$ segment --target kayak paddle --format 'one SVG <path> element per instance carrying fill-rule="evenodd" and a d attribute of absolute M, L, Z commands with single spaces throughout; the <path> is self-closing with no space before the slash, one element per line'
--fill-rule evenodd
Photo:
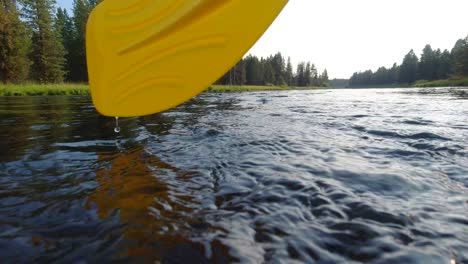
<path fill-rule="evenodd" d="M 105 0 L 94 9 L 88 20 L 86 42 L 89 79 L 93 102 L 102 115 L 124 117 L 148 115 L 169 109 L 182 103 L 206 89 L 237 63 L 266 30 L 289 0 Z"/>

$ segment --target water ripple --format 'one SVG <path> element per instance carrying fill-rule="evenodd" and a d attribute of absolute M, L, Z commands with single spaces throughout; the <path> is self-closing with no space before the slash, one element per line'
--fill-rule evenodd
<path fill-rule="evenodd" d="M 121 134 L 113 133 L 113 119 L 101 117 L 94 111 L 88 98 L 0 98 L 0 147 L 6 151 L 0 153 L 0 257 L 16 263 L 45 262 L 78 263 L 110 262 L 221 263 L 233 262 L 256 263 L 436 263 L 468 263 L 468 135 L 466 131 L 468 101 L 456 91 L 448 89 L 414 89 L 299 91 L 227 94 L 204 94 L 171 111 L 158 115 L 121 120 Z"/>

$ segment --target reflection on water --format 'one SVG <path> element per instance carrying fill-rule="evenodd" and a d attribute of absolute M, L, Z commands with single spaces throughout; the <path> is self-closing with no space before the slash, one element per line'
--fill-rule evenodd
<path fill-rule="evenodd" d="M 267 262 L 346 263 L 351 262 L 392 263 L 468 263 L 468 102 L 465 89 L 385 89 L 381 90 L 338 90 L 267 92 L 232 94 L 204 94 L 169 112 L 140 118 L 119 119 L 120 133 L 114 133 L 115 119 L 98 116 L 87 97 L 38 97 L 0 98 L 0 255 L 2 259 L 17 263 L 43 262 L 92 263 L 100 261 L 186 263 Z"/>
<path fill-rule="evenodd" d="M 87 203 L 87 208 L 96 208 L 98 217 L 103 220 L 110 218 L 117 213 L 122 223 L 127 223 L 122 231 L 122 236 L 127 242 L 120 246 L 119 256 L 126 257 L 141 257 L 148 261 L 161 257 L 170 258 L 177 257 L 181 260 L 191 260 L 185 254 L 178 256 L 169 256 L 186 245 L 188 250 L 195 251 L 191 248 L 198 248 L 199 251 L 203 251 L 202 245 L 198 245 L 190 240 L 191 225 L 198 224 L 207 224 L 198 222 L 190 216 L 194 213 L 192 206 L 193 202 L 191 196 L 183 196 L 171 192 L 169 188 L 165 183 L 157 179 L 161 177 L 170 177 L 169 175 L 183 179 L 190 180 L 190 173 L 184 172 L 145 152 L 140 146 L 127 152 L 114 154 L 106 153 L 99 155 L 98 160 L 102 164 L 96 172 L 96 180 L 100 187 L 90 194 Z M 185 237 L 179 233 L 188 233 Z"/>

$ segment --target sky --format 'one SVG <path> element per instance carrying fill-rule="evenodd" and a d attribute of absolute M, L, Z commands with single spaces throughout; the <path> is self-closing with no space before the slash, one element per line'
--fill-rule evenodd
<path fill-rule="evenodd" d="M 70 10 L 71 12 L 72 6 L 72 2 L 74 1 L 70 0 L 57 0 L 58 7 L 59 6 L 64 7 Z"/>
<path fill-rule="evenodd" d="M 431 44 L 432 48 L 451 49 L 457 40 L 468 36 L 468 0 L 290 0 L 286 7 L 268 30 L 248 53 L 265 57 L 280 52 L 286 57 L 290 57 L 294 65 L 301 61 L 309 61 L 315 64 L 320 71 L 326 68 L 330 78 L 348 78 L 355 72 L 369 69 L 376 70 L 379 66 L 391 67 L 396 61 L 399 65 L 404 57 L 412 48 L 418 56 L 426 44 Z M 58 5 L 70 8 L 72 0 L 58 0 Z"/>

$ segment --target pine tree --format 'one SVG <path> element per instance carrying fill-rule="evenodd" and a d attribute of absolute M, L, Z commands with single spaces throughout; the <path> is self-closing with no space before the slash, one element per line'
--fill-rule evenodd
<path fill-rule="evenodd" d="M 394 63 L 391 69 L 389 70 L 388 79 L 387 83 L 389 84 L 393 84 L 398 83 L 399 69 L 399 65 L 398 67 L 397 63 Z"/>
<path fill-rule="evenodd" d="M 276 80 L 275 79 L 275 72 L 273 67 L 270 62 L 270 60 L 265 60 L 263 69 L 264 69 L 263 73 L 264 73 L 263 77 L 264 81 L 264 85 L 271 85 L 275 84 Z"/>
<path fill-rule="evenodd" d="M 64 68 L 65 58 L 64 59 L 65 51 L 60 39 L 60 34 L 54 28 L 53 12 L 55 1 L 53 0 L 24 0 L 24 12 L 25 18 L 32 30 L 32 53 L 31 58 L 33 62 L 31 69 L 31 73 L 32 79 L 41 83 L 53 83 L 62 82 L 65 74 Z"/>
<path fill-rule="evenodd" d="M 261 67 L 260 62 L 257 57 L 253 56 L 249 55 L 251 56 L 247 56 L 244 60 L 245 61 L 246 73 L 246 83 L 249 85 L 261 85 L 263 82 Z"/>
<path fill-rule="evenodd" d="M 70 71 L 70 77 L 73 81 L 78 82 L 87 82 L 88 80 L 87 66 L 86 55 L 86 26 L 88 18 L 91 12 L 95 7 L 102 0 L 73 0 L 73 24 L 74 26 L 73 30 L 74 34 L 73 43 L 71 44 L 71 48 L 69 58 L 71 66 Z"/>
<path fill-rule="evenodd" d="M 285 64 L 284 59 L 280 52 L 276 53 L 271 59 L 271 64 L 273 68 L 275 75 L 275 85 L 284 85 L 286 84 L 285 77 Z"/>
<path fill-rule="evenodd" d="M 243 59 L 241 59 L 233 68 L 233 74 L 234 72 L 233 79 L 234 77 L 233 84 L 238 85 L 244 85 L 246 81 L 246 73 L 245 64 Z"/>
<path fill-rule="evenodd" d="M 325 87 L 329 85 L 329 80 L 328 73 L 326 69 L 324 69 L 324 70 L 320 77 L 320 86 L 325 86 Z"/>
<path fill-rule="evenodd" d="M 452 59 L 449 51 L 448 50 L 444 50 L 441 55 L 439 61 L 439 65 L 437 73 L 438 79 L 447 79 L 452 72 L 451 69 Z"/>
<path fill-rule="evenodd" d="M 437 78 L 437 56 L 436 51 L 435 53 L 429 44 L 428 43 L 423 50 L 419 64 L 418 71 L 418 79 L 427 80 L 433 80 Z"/>
<path fill-rule="evenodd" d="M 462 39 L 458 40 L 454 47 L 452 51 L 453 61 L 453 69 L 455 74 L 461 76 L 468 76 L 468 36 L 464 39 Z"/>
<path fill-rule="evenodd" d="M 305 62 L 301 62 L 297 65 L 296 76 L 296 85 L 300 87 L 306 86 L 305 69 Z"/>
<path fill-rule="evenodd" d="M 60 35 L 61 42 L 65 49 L 65 67 L 66 71 L 65 78 L 66 81 L 72 81 L 70 69 L 73 67 L 71 54 L 73 51 L 73 43 L 75 34 L 73 24 L 72 18 L 68 14 L 67 10 L 64 8 L 58 8 L 57 10 L 55 22 L 55 29 Z"/>
<path fill-rule="evenodd" d="M 312 85 L 313 84 L 312 75 L 312 71 L 310 62 L 307 62 L 304 71 L 304 86 L 306 86 L 307 87 Z"/>
<path fill-rule="evenodd" d="M 399 82 L 402 83 L 410 83 L 414 82 L 417 78 L 418 66 L 418 58 L 415 54 L 413 50 L 411 50 L 404 58 L 402 63 L 400 67 L 399 76 Z"/>
<path fill-rule="evenodd" d="M 293 79 L 294 81 L 293 70 L 292 65 L 290 57 L 288 57 L 287 66 L 286 64 L 285 80 L 287 85 L 289 86 L 293 86 L 294 84 Z"/>
<path fill-rule="evenodd" d="M 316 64 L 311 63 L 310 70 L 310 76 L 311 80 L 309 86 L 321 86 L 320 82 L 319 77 L 318 71 L 315 65 Z"/>
<path fill-rule="evenodd" d="M 25 25 L 20 19 L 17 5 L 15 0 L 0 0 L 0 80 L 5 83 L 11 82 L 14 83 L 18 83 L 26 80 L 28 76 L 31 63 L 28 57 L 31 44 Z"/>

